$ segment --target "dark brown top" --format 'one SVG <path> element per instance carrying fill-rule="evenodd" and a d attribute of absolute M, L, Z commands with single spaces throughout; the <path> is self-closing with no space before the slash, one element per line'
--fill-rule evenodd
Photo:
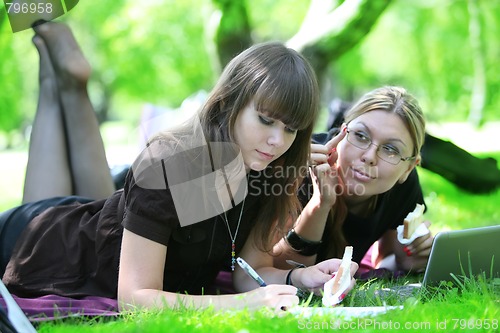
<path fill-rule="evenodd" d="M 200 222 L 181 227 L 165 172 L 165 158 L 154 148 L 139 156 L 128 175 L 124 189 L 116 192 L 109 198 L 84 204 L 77 203 L 49 208 L 30 222 L 17 242 L 3 279 L 12 293 L 22 297 L 30 297 L 52 294 L 74 297 L 91 295 L 116 298 L 117 291 L 119 256 L 123 227 L 139 235 L 168 246 L 164 278 L 164 291 L 187 292 L 191 294 L 201 294 L 209 288 L 220 270 L 229 268 L 231 260 L 231 240 L 222 215 L 217 215 Z M 236 255 L 242 248 L 254 223 L 257 210 L 259 189 L 249 186 L 245 202 L 243 215 L 236 240 Z M 233 236 L 237 226 L 242 203 L 226 212 Z M 180 183 L 179 179 L 167 178 L 172 182 Z M 238 191 L 246 191 L 242 186 Z M 200 207 L 193 206 L 194 211 Z"/>

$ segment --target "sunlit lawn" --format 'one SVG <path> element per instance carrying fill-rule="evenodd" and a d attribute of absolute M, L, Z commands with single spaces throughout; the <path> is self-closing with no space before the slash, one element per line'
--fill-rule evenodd
<path fill-rule="evenodd" d="M 80 332 L 191 332 L 197 331 L 206 332 L 236 332 L 240 333 L 255 332 L 333 332 L 337 331 L 360 332 L 498 332 L 500 312 L 498 300 L 491 291 L 482 290 L 481 287 L 469 287 L 462 291 L 447 291 L 444 298 L 435 294 L 433 299 L 422 302 L 412 297 L 402 303 L 404 308 L 393 310 L 375 317 L 341 318 L 339 314 L 332 313 L 307 315 L 286 314 L 282 316 L 276 316 L 266 311 L 251 313 L 247 311 L 217 312 L 209 310 L 200 311 L 190 310 L 139 313 L 132 315 L 125 315 L 121 320 L 101 323 L 87 322 L 83 325 L 77 321 L 70 323 L 51 323 L 40 326 L 39 332 L 53 333 Z"/>

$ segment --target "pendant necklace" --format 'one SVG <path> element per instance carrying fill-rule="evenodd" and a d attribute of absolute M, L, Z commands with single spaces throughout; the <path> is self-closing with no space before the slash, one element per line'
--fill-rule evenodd
<path fill-rule="evenodd" d="M 224 216 L 225 220 L 224 221 L 227 227 L 228 231 L 231 241 L 231 270 L 234 272 L 236 262 L 235 253 L 235 243 L 236 239 L 239 229 L 241 221 L 245 203 L 248 189 L 246 189 L 239 217 L 234 236 L 231 231 L 229 223 L 227 216 L 226 210 L 224 210 Z M 226 188 L 228 192 L 232 207 L 236 207 L 234 199 L 227 176 L 223 170 L 222 174 L 225 180 Z M 247 179 L 247 185 L 248 183 L 248 177 Z M 225 206 L 222 204 L 223 208 Z"/>
<path fill-rule="evenodd" d="M 233 235 L 230 228 L 229 222 L 227 216 L 226 211 L 224 211 L 224 215 L 225 221 L 231 241 L 231 270 L 234 271 L 235 267 L 236 260 L 235 257 L 235 242 L 239 229 L 244 208 L 246 197 L 245 195 L 242 205 L 238 221 L 234 236 Z"/>

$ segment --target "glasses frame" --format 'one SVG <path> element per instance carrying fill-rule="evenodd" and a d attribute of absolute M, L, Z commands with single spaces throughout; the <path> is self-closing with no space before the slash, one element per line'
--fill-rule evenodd
<path fill-rule="evenodd" d="M 367 150 L 373 145 L 377 147 L 376 153 L 377 157 L 381 159 L 383 161 L 388 163 L 392 165 L 398 165 L 401 161 L 405 162 L 416 158 L 416 156 L 402 157 L 401 154 L 397 153 L 398 156 L 399 154 L 399 160 L 395 163 L 386 160 L 379 155 L 379 151 L 380 145 L 373 143 L 373 139 L 369 138 L 369 144 L 366 148 L 360 147 L 354 143 L 349 140 L 349 134 L 353 131 L 349 129 L 346 129 L 347 135 L 346 133 L 346 137 L 347 141 L 358 149 Z"/>

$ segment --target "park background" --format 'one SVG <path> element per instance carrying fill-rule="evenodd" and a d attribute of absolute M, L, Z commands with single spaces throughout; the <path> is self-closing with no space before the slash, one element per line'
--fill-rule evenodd
<path fill-rule="evenodd" d="M 428 131 L 438 137 L 452 142 L 478 156 L 498 156 L 500 149 L 500 65 L 498 61 L 500 54 L 500 2 L 483 0 L 254 0 L 250 1 L 212 0 L 146 0 L 142 1 L 118 0 L 80 1 L 76 7 L 58 19 L 70 25 L 93 69 L 89 90 L 102 129 L 110 166 L 131 163 L 143 139 L 139 130 L 141 115 L 151 106 L 164 110 L 171 110 L 175 116 L 187 109 L 181 107 L 184 100 L 210 90 L 223 67 L 232 56 L 253 43 L 274 40 L 287 42 L 310 59 L 319 77 L 322 89 L 323 112 L 317 131 L 325 129 L 327 106 L 335 98 L 352 101 L 368 90 L 387 84 L 404 86 L 419 99 L 429 124 Z M 12 34 L 5 10 L 0 4 L 0 211 L 15 205 L 21 201 L 30 127 L 36 108 L 38 88 L 38 57 L 31 40 L 33 33 L 30 29 Z M 432 195 L 433 189 L 429 187 L 427 195 Z"/>
<path fill-rule="evenodd" d="M 171 111 L 172 118 L 182 118 L 188 109 L 183 101 L 210 90 L 224 65 L 231 56 L 253 43 L 272 40 L 287 42 L 312 60 L 322 87 L 323 112 L 317 131 L 326 127 L 327 105 L 336 97 L 350 102 L 373 88 L 387 84 L 404 86 L 419 99 L 429 124 L 428 131 L 438 137 L 452 142 L 480 158 L 493 157 L 500 161 L 500 63 L 500 2 L 487 0 L 146 0 L 139 1 L 119 0 L 83 1 L 58 20 L 69 24 L 93 68 L 89 91 L 100 122 L 110 166 L 132 162 L 143 140 L 139 130 L 141 116 L 149 106 Z M 0 212 L 21 202 L 30 128 L 35 113 L 38 90 L 38 57 L 31 40 L 33 31 L 11 32 L 4 6 L 0 2 Z M 184 311 L 165 311 L 159 314 L 142 312 L 109 322 L 76 317 L 74 322 L 55 322 L 40 326 L 40 332 L 113 332 L 164 331 L 166 327 L 175 332 L 205 331 L 210 332 L 303 332 L 295 317 L 271 318 L 266 315 L 188 310 Z M 451 285 L 411 297 L 404 302 L 404 310 L 376 317 L 382 323 L 430 323 L 429 332 L 442 332 L 437 324 L 449 322 L 448 331 L 469 329 L 478 332 L 498 332 L 500 281 L 496 279 L 489 284 L 469 282 L 459 288 Z M 433 232 L 498 224 L 500 189 L 487 193 L 476 194 L 465 191 L 439 175 L 418 167 Z M 344 306 L 386 306 L 386 302 L 373 295 L 387 285 L 385 280 L 361 283 L 344 301 Z M 381 330 L 363 328 L 351 330 L 359 332 L 376 332 Z M 401 300 L 389 300 L 387 305 L 401 305 Z M 453 328 L 453 317 L 460 325 Z"/>

